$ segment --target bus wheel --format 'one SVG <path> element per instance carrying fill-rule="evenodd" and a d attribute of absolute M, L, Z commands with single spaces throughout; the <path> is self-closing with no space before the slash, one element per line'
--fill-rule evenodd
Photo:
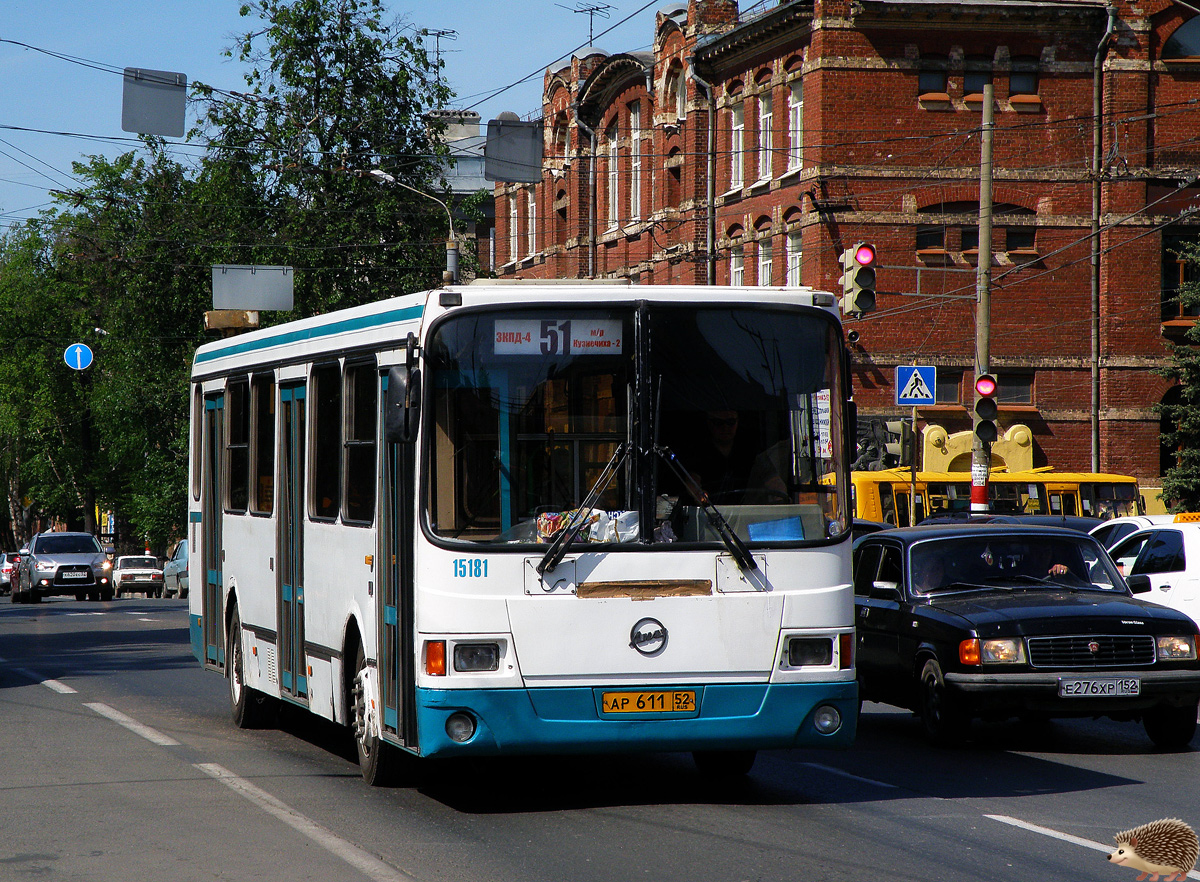
<path fill-rule="evenodd" d="M 244 673 L 245 667 L 240 618 L 236 605 L 233 610 L 227 640 L 228 675 L 232 716 L 234 723 L 240 728 L 260 728 L 269 726 L 273 723 L 275 703 L 272 698 L 246 685 Z"/>
<path fill-rule="evenodd" d="M 730 778 L 743 776 L 749 773 L 756 759 L 756 750 L 728 750 L 726 751 L 693 751 L 693 759 L 699 771 L 705 776 L 717 778 Z"/>
<path fill-rule="evenodd" d="M 364 648 L 359 644 L 356 655 L 355 674 L 350 705 L 352 709 L 352 721 L 361 774 L 369 786 L 383 786 L 389 784 L 397 777 L 400 758 L 398 749 L 380 740 L 368 718 L 369 711 L 366 685 L 367 667 Z"/>

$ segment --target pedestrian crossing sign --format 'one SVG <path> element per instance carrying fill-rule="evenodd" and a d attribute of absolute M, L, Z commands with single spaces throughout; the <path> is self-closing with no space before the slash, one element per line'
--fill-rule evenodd
<path fill-rule="evenodd" d="M 936 366 L 930 365 L 916 366 L 896 366 L 895 388 L 896 392 L 896 406 L 913 406 L 930 405 L 935 403 L 936 375 Z"/>

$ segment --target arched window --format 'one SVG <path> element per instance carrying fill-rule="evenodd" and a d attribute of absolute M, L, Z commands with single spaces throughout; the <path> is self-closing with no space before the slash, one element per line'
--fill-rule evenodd
<path fill-rule="evenodd" d="M 1164 46 L 1163 53 L 1163 59 L 1180 58 L 1193 58 L 1200 57 L 1200 15 L 1192 18 L 1177 29 L 1167 40 Z"/>

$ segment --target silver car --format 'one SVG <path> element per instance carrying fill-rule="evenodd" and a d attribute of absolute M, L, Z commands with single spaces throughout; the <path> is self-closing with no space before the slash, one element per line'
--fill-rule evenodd
<path fill-rule="evenodd" d="M 12 602 L 38 602 L 44 597 L 56 595 L 72 595 L 78 600 L 111 600 L 113 596 L 111 577 L 112 564 L 109 557 L 113 552 L 113 548 L 103 549 L 96 537 L 88 533 L 50 532 L 35 535 L 27 547 L 21 550 L 19 567 L 13 578 Z"/>
<path fill-rule="evenodd" d="M 189 593 L 188 566 L 188 540 L 184 539 L 178 542 L 172 550 L 171 556 L 163 566 L 164 590 L 167 597 L 178 596 L 182 598 L 187 598 Z"/>

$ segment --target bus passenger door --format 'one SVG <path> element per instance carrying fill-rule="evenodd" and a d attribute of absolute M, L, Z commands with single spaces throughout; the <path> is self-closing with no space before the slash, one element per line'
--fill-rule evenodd
<path fill-rule="evenodd" d="M 280 399 L 282 426 L 279 457 L 281 476 L 280 510 L 278 521 L 278 650 L 279 680 L 282 692 L 295 699 L 305 699 L 307 695 L 307 681 L 304 626 L 303 531 L 305 508 L 305 472 L 306 388 L 304 383 L 280 386 Z"/>
<path fill-rule="evenodd" d="M 412 568 L 414 535 L 413 498 L 415 491 L 415 453 L 413 443 L 384 443 L 379 541 L 379 576 L 381 583 L 378 596 L 380 629 L 378 645 L 378 668 L 381 681 L 384 731 L 407 747 L 416 749 L 415 682 L 413 640 L 413 572 Z M 382 392 L 386 393 L 388 376 L 382 376 Z M 387 394 L 380 394 L 379 401 L 384 402 Z"/>
<path fill-rule="evenodd" d="M 205 647 L 205 664 L 223 670 L 225 654 L 222 581 L 223 519 L 223 501 L 222 497 L 224 442 L 224 393 L 205 397 L 204 432 L 205 456 L 201 528 L 203 539 L 201 548 L 200 571 L 204 576 L 202 588 L 202 610 Z"/>

